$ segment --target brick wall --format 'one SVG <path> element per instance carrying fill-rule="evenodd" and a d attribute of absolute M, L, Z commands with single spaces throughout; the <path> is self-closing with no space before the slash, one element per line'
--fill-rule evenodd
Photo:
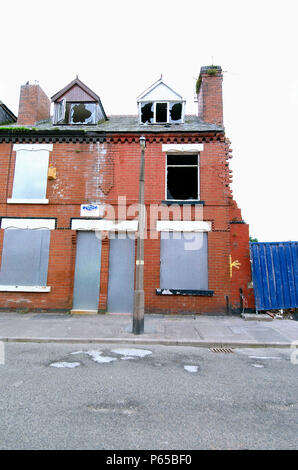
<path fill-rule="evenodd" d="M 76 248 L 76 232 L 70 229 L 71 218 L 80 218 L 80 205 L 87 202 L 109 203 L 113 206 L 118 218 L 118 196 L 125 196 L 127 206 L 137 203 L 140 154 L 139 136 L 130 136 L 130 141 L 121 137 L 107 137 L 106 143 L 55 143 L 50 154 L 49 164 L 57 169 L 57 180 L 48 180 L 47 191 L 48 205 L 6 204 L 6 199 L 11 197 L 14 171 L 15 155 L 10 144 L 0 144 L 1 167 L 0 200 L 1 215 L 9 217 L 57 217 L 57 229 L 51 231 L 50 254 L 47 285 L 51 286 L 51 293 L 0 293 L 0 308 L 20 308 L 69 310 L 72 305 L 73 286 Z M 239 287 L 243 289 L 245 296 L 252 305 L 251 290 L 247 291 L 247 284 L 250 280 L 250 267 L 248 249 L 248 226 L 243 224 L 230 224 L 231 220 L 240 214 L 239 210 L 232 202 L 226 190 L 226 177 L 223 173 L 223 167 L 226 163 L 226 143 L 223 137 L 210 136 L 199 139 L 205 146 L 200 155 L 200 176 L 201 198 L 205 203 L 202 207 L 204 220 L 212 221 L 212 232 L 208 233 L 209 290 L 214 290 L 214 297 L 184 296 L 156 296 L 156 288 L 160 288 L 160 244 L 159 235 L 147 220 L 148 236 L 145 242 L 145 307 L 147 312 L 169 312 L 173 313 L 190 312 L 221 312 L 226 310 L 226 296 L 229 296 L 231 302 L 236 308 L 239 301 Z M 162 145 L 174 137 L 167 135 L 157 137 L 148 135 L 145 156 L 145 198 L 148 215 L 150 214 L 150 203 L 160 204 L 165 198 L 165 154 L 162 150 Z M 105 240 L 102 247 L 100 300 L 98 309 L 105 310 L 107 301 L 109 240 Z M 229 254 L 243 263 L 240 270 L 234 270 L 232 281 L 229 274 Z M 176 137 L 176 143 L 197 142 L 197 136 L 182 136 Z M 191 207 L 190 217 L 193 221 L 195 217 L 195 207 Z M 126 218 L 130 219 L 137 215 L 134 210 Z M 4 231 L 0 230 L 0 243 Z"/>
<path fill-rule="evenodd" d="M 37 122 L 41 120 L 46 120 L 50 118 L 50 101 L 39 85 L 31 85 L 28 84 L 21 86 L 20 95 L 18 115 L 17 124 L 22 125 L 33 125 Z"/>
<path fill-rule="evenodd" d="M 222 88 L 222 71 L 220 67 L 212 66 L 207 67 L 202 67 L 198 81 L 198 117 L 205 122 L 223 125 L 223 111 Z"/>

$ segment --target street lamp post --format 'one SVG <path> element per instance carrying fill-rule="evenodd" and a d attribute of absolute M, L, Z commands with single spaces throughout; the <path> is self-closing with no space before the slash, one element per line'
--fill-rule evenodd
<path fill-rule="evenodd" d="M 133 326 L 133 334 L 140 334 L 144 333 L 144 247 L 145 225 L 145 215 L 144 192 L 144 180 L 145 158 L 145 144 L 146 140 L 144 136 L 140 136 L 141 155 L 139 185 L 139 203 L 138 226 L 137 248 L 136 267 L 136 273 L 134 297 Z"/>

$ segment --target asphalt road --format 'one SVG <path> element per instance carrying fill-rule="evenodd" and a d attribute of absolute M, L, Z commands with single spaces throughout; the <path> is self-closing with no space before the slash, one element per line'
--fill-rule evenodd
<path fill-rule="evenodd" d="M 200 449 L 297 449 L 298 419 L 298 401 L 297 386 L 298 366 L 290 362 L 291 351 L 287 349 L 237 349 L 232 352 L 213 352 L 205 348 L 158 346 L 138 346 L 133 349 L 151 351 L 143 357 L 133 356 L 132 351 L 111 352 L 120 349 L 133 347 L 122 345 L 87 345 L 6 343 L 5 348 L 5 364 L 0 366 L 0 449 L 159 449 L 163 450 Z M 56 367 L 58 363 L 73 363 L 77 363 L 76 367 Z"/>

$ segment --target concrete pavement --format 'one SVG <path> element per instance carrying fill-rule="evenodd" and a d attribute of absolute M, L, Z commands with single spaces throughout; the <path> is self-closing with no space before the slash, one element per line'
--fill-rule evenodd
<path fill-rule="evenodd" d="M 9 342 L 49 342 L 72 343 L 117 343 L 179 345 L 205 347 L 290 347 L 294 341 L 298 341 L 298 322 L 293 320 L 276 319 L 269 321 L 261 321 L 256 319 L 261 317 L 255 316 L 255 320 L 246 321 L 240 316 L 179 315 L 145 315 L 145 332 L 141 335 L 133 335 L 132 330 L 132 316 L 127 314 L 81 315 L 38 313 L 26 313 L 0 312 L 0 341 Z"/>

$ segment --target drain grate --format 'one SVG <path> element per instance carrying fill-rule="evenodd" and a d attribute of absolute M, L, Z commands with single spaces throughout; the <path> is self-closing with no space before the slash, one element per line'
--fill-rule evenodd
<path fill-rule="evenodd" d="M 233 353 L 233 349 L 229 348 L 217 347 L 215 348 L 210 348 L 210 351 L 217 353 Z"/>

